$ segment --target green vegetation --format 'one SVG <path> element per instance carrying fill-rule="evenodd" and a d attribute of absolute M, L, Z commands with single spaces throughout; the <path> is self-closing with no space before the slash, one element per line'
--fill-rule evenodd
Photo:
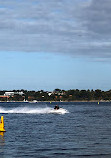
<path fill-rule="evenodd" d="M 1 91 L 0 92 L 0 101 L 22 101 L 26 100 L 31 101 L 35 100 L 40 101 L 98 101 L 110 101 L 111 99 L 111 90 L 107 91 L 102 91 L 98 89 L 94 91 L 95 90 L 81 90 L 75 89 L 69 90 L 65 91 L 67 90 L 56 89 L 52 92 L 44 91 L 43 90 L 37 91 L 29 91 L 25 90 L 21 89 L 23 90 L 14 90 L 9 92 L 14 92 L 14 95 L 9 95 L 7 96 L 3 94 L 6 94 L 4 93 L 9 91 Z M 22 92 L 24 93 L 21 95 L 17 93 Z"/>

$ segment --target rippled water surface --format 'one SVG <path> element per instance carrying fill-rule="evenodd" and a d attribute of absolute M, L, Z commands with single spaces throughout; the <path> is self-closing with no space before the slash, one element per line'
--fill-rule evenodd
<path fill-rule="evenodd" d="M 66 113 L 58 114 L 50 113 L 50 111 L 55 105 L 55 103 L 33 103 L 35 104 L 27 103 L 0 103 L 0 116 L 4 116 L 5 127 L 6 131 L 4 134 L 0 133 L 0 158 L 28 158 L 26 157 L 33 158 L 69 158 L 79 157 L 110 158 L 111 156 L 111 103 L 100 103 L 99 105 L 96 103 L 62 103 L 64 102 L 58 104 L 62 107 L 68 111 Z"/>

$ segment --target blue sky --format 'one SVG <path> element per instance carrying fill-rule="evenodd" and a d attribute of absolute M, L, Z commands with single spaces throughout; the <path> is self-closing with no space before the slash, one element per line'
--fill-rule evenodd
<path fill-rule="evenodd" d="M 4 0 L 6 1 L 0 0 L 0 68 L 0 89 L 3 90 L 23 89 L 32 90 L 42 90 L 40 89 L 51 91 L 56 88 L 65 89 L 96 89 L 107 90 L 111 89 L 111 76 L 110 72 L 111 68 L 111 35 L 110 37 L 111 30 L 110 25 L 111 27 L 111 4 L 110 0 L 40 0 Z"/>

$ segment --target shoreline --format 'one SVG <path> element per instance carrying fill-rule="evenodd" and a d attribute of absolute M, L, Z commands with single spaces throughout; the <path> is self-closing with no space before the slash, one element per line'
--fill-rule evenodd
<path fill-rule="evenodd" d="M 68 102 L 70 103 L 73 102 L 71 103 L 76 102 L 92 102 L 90 103 L 96 102 L 100 103 L 101 102 L 111 102 L 110 100 L 95 100 L 87 101 L 83 100 L 81 101 L 77 100 L 75 101 L 39 101 L 35 102 L 31 101 L 0 101 L 0 103 L 39 103 L 43 102 L 56 103 L 56 102 L 63 103 Z"/>

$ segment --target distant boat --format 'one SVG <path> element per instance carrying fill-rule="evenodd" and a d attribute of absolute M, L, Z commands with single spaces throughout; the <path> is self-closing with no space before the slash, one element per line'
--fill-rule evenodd
<path fill-rule="evenodd" d="M 34 101 L 30 101 L 29 103 L 37 103 L 39 101 L 36 100 L 32 100 Z"/>
<path fill-rule="evenodd" d="M 28 102 L 29 101 L 24 99 L 24 102 Z"/>

